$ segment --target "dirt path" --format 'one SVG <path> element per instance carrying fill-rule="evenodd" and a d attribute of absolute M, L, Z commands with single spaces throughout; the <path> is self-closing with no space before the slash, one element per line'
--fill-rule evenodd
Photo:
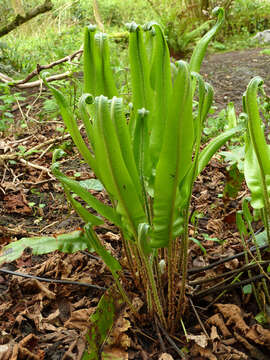
<path fill-rule="evenodd" d="M 250 80 L 255 76 L 261 76 L 264 81 L 267 94 L 270 95 L 270 55 L 261 54 L 261 49 L 252 49 L 250 50 L 236 51 L 211 55 L 205 58 L 201 71 L 205 78 L 214 88 L 215 93 L 214 98 L 218 109 L 222 109 L 228 102 L 232 101 L 234 102 L 238 113 L 242 111 L 242 96 Z"/>

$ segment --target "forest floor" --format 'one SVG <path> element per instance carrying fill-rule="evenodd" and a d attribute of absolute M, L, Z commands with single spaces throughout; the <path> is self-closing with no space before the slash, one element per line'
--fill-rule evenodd
<path fill-rule="evenodd" d="M 178 328 L 177 337 L 171 337 L 172 342 L 168 342 L 162 333 L 162 342 L 154 325 L 146 321 L 141 325 L 135 324 L 126 312 L 119 317 L 116 328 L 112 332 L 106 350 L 109 359 L 179 359 L 178 349 L 189 348 L 186 359 L 254 359 L 263 360 L 269 359 L 270 349 L 270 327 L 262 326 L 254 320 L 259 311 L 252 295 L 243 293 L 240 284 L 233 284 L 235 275 L 244 264 L 243 248 L 235 223 L 236 211 L 241 208 L 241 200 L 249 194 L 243 182 L 235 197 L 223 196 L 225 186 L 230 180 L 224 163 L 218 156 L 212 159 L 208 167 L 197 179 L 192 198 L 192 212 L 200 215 L 196 226 L 190 225 L 190 236 L 198 238 L 206 251 L 205 255 L 197 244 L 191 242 L 189 253 L 189 277 L 187 310 L 184 319 L 186 337 L 182 328 Z M 81 358 L 85 345 L 85 333 L 87 329 L 89 316 L 93 313 L 104 290 L 74 284 L 50 283 L 39 281 L 35 277 L 68 280 L 96 285 L 107 289 L 113 282 L 109 272 L 100 260 L 83 251 L 72 254 L 56 252 L 40 256 L 31 255 L 31 249 L 14 262 L 2 265 L 0 271 L 0 360 L 19 359 L 77 360 Z M 28 128 L 22 129 L 18 126 L 16 132 L 0 139 L 0 247 L 23 237 L 62 234 L 79 228 L 84 224 L 67 204 L 61 187 L 50 172 L 52 149 L 64 145 L 69 157 L 62 161 L 61 169 L 78 180 L 92 179 L 94 175 L 80 159 L 77 151 L 68 137 L 57 132 L 60 122 L 49 120 L 45 122 L 32 121 Z M 216 106 L 222 110 L 230 100 L 235 102 L 237 113 L 241 112 L 242 95 L 252 76 L 261 75 L 265 81 L 265 91 L 270 95 L 270 56 L 260 54 L 258 49 L 210 55 L 205 60 L 200 73 L 214 86 Z M 117 228 L 108 223 L 98 228 L 98 234 L 113 254 L 121 254 L 121 242 Z M 28 115 L 33 119 L 42 105 L 37 101 Z M 1 269 L 24 274 L 31 274 L 34 278 L 25 278 L 17 275 L 4 273 Z M 102 191 L 90 191 L 100 199 L 106 201 L 106 194 Z M 26 101 L 32 104 L 37 95 L 30 92 Z M 14 108 L 18 124 L 22 113 Z M 221 279 L 209 282 L 204 281 L 218 275 Z M 245 272 L 239 280 L 244 280 L 248 277 Z M 270 256 L 264 253 L 263 258 L 268 260 Z M 216 289 L 209 288 L 220 283 Z M 130 292 L 135 293 L 130 283 Z M 227 289 L 223 285 L 231 285 Z"/>

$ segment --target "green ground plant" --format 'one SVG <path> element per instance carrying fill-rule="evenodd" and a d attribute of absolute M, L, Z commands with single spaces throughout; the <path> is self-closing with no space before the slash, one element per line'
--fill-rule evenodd
<path fill-rule="evenodd" d="M 245 179 L 251 193 L 251 205 L 253 208 L 261 211 L 261 216 L 266 230 L 268 241 L 270 241 L 270 231 L 269 227 L 270 207 L 270 164 L 269 160 L 270 156 L 270 148 L 265 138 L 264 129 L 260 116 L 257 98 L 258 91 L 264 81 L 259 77 L 255 77 L 249 84 L 244 99 L 244 104 L 248 117 L 248 130 L 245 139 L 245 158 L 244 169 Z"/>
<path fill-rule="evenodd" d="M 0 82 L 0 132 L 4 132 L 9 128 L 12 123 L 14 123 L 14 116 L 12 112 L 11 113 L 12 107 L 13 105 L 17 104 L 17 102 L 25 99 L 20 92 L 12 93 L 9 86 L 6 84 L 1 84 Z"/>
<path fill-rule="evenodd" d="M 245 253 L 245 261 L 247 265 L 253 264 L 257 264 L 261 279 L 262 291 L 259 290 L 260 286 L 256 286 L 254 282 L 247 287 L 243 288 L 243 293 L 253 293 L 260 311 L 256 318 L 260 323 L 268 323 L 266 307 L 270 305 L 270 296 L 268 287 L 265 279 L 269 277 L 270 267 L 264 268 L 269 263 L 263 260 L 261 249 L 269 246 L 270 240 L 269 218 L 270 214 L 270 149 L 265 137 L 265 125 L 260 116 L 260 112 L 261 102 L 258 98 L 259 91 L 261 91 L 263 99 L 266 95 L 263 88 L 263 80 L 259 77 L 255 77 L 250 82 L 244 95 L 243 100 L 244 111 L 247 113 L 247 130 L 244 141 L 244 159 L 240 160 L 244 165 L 243 169 L 245 180 L 251 194 L 251 198 L 245 198 L 242 205 L 242 210 L 237 212 L 236 220 Z M 263 223 L 264 231 L 256 235 L 253 229 L 253 223 L 259 220 Z M 256 249 L 255 256 L 250 260 L 250 252 L 247 242 L 247 238 L 251 239 Z M 251 280 L 252 277 L 252 270 L 248 270 L 248 275 Z M 253 216 L 250 210 L 251 206 L 253 209 Z"/>

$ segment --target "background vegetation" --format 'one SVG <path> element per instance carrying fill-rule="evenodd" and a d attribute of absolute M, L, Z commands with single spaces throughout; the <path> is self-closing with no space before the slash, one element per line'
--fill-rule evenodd
<path fill-rule="evenodd" d="M 93 0 L 53 0 L 54 7 L 52 11 L 39 16 L 2 38 L 0 44 L 0 71 L 10 72 L 14 71 L 23 74 L 33 70 L 37 63 L 44 64 L 67 55 L 78 49 L 82 44 L 82 35 L 83 27 L 91 23 L 96 23 L 97 18 L 94 13 L 94 4 L 98 4 L 98 14 L 105 31 L 110 34 L 124 31 L 124 25 L 132 20 L 138 23 L 143 23 L 153 19 L 162 24 L 172 52 L 176 57 L 182 57 L 187 54 L 201 35 L 205 33 L 212 23 L 211 10 L 216 6 L 223 6 L 226 11 L 226 22 L 212 46 L 215 51 L 250 46 L 252 45 L 251 38 L 257 31 L 261 31 L 270 27 L 270 3 L 266 0 L 196 0 L 189 1 L 161 0 L 139 0 L 135 2 L 131 0 L 122 1 L 114 0 L 99 0 L 93 4 Z M 0 4 L 0 27 L 14 17 L 16 8 L 10 0 L 2 0 Z M 41 1 L 27 0 L 20 0 L 25 12 L 43 2 Z"/>

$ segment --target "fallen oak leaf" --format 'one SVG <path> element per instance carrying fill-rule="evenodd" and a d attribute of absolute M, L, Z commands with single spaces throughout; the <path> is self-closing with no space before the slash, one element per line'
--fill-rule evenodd
<path fill-rule="evenodd" d="M 67 320 L 64 324 L 65 327 L 71 329 L 78 329 L 81 331 L 82 331 L 86 330 L 89 326 L 89 320 L 90 316 L 94 313 L 95 309 L 93 308 L 91 309 L 83 309 L 77 310 L 72 312 L 71 315 L 70 319 Z"/>
<path fill-rule="evenodd" d="M 246 336 L 249 339 L 260 345 L 262 345 L 266 347 L 270 350 L 270 330 L 264 328 L 259 324 L 254 324 L 247 333 Z"/>
<path fill-rule="evenodd" d="M 241 309 L 236 305 L 234 304 L 217 304 L 215 305 L 220 312 L 226 320 L 227 320 L 226 325 L 234 325 L 235 329 L 236 329 L 240 330 L 243 334 L 247 333 L 250 328 L 249 327 L 244 320 L 243 317 Z"/>

